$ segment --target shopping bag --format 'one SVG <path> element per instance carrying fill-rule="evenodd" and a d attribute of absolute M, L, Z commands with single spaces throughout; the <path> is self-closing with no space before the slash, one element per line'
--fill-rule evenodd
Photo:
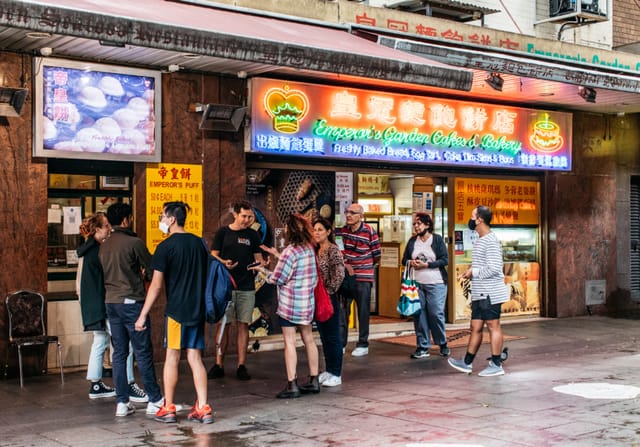
<path fill-rule="evenodd" d="M 333 316 L 334 311 L 330 295 L 327 291 L 322 278 L 317 259 L 316 260 L 318 278 L 318 282 L 314 290 L 315 308 L 315 320 L 319 322 L 326 322 Z"/>
<path fill-rule="evenodd" d="M 403 274 L 401 285 L 401 294 L 398 302 L 397 309 L 398 313 L 405 317 L 409 317 L 414 315 L 420 311 L 421 307 L 418 289 L 414 276 L 413 268 L 411 267 L 409 262 L 407 262 Z"/>

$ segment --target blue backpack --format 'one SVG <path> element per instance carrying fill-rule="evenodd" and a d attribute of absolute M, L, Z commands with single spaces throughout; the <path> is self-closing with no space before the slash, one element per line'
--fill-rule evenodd
<path fill-rule="evenodd" d="M 216 323 L 221 320 L 225 313 L 228 305 L 232 298 L 232 292 L 235 287 L 234 280 L 225 266 L 218 259 L 211 255 L 207 247 L 208 258 L 208 262 L 205 295 L 205 301 L 206 321 L 211 324 Z M 207 246 L 206 242 L 203 238 L 203 242 L 206 248 Z"/>

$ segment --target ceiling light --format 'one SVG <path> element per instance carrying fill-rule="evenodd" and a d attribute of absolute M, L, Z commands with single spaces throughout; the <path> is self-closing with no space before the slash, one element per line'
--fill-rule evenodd
<path fill-rule="evenodd" d="M 26 37 L 33 39 L 41 39 L 50 38 L 51 36 L 51 34 L 47 32 L 28 32 L 27 34 L 26 32 Z"/>
<path fill-rule="evenodd" d="M 124 48 L 126 43 L 122 42 L 107 40 L 99 40 L 99 45 L 109 47 Z"/>
<path fill-rule="evenodd" d="M 497 91 L 502 91 L 504 80 L 500 75 L 499 73 L 491 73 L 490 76 L 485 79 L 485 82 L 492 88 Z"/>
<path fill-rule="evenodd" d="M 191 53 L 187 53 L 182 55 L 185 59 L 197 59 L 203 56 L 200 55 Z"/>
<path fill-rule="evenodd" d="M 596 90 L 590 87 L 585 87 L 581 86 L 579 87 L 578 88 L 578 92 L 579 96 L 583 98 L 586 102 L 591 103 L 596 103 L 596 97 L 597 93 Z"/>
<path fill-rule="evenodd" d="M 41 47 L 39 51 L 41 55 L 45 57 L 49 56 L 53 53 L 53 49 L 50 47 Z"/>
<path fill-rule="evenodd" d="M 171 73 L 179 71 L 181 67 L 179 65 L 175 64 L 172 64 L 167 67 L 167 71 Z"/>

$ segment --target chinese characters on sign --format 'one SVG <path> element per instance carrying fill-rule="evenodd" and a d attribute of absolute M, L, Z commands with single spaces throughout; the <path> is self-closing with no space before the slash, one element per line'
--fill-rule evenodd
<path fill-rule="evenodd" d="M 541 39 L 530 39 L 528 36 L 484 28 L 479 31 L 476 25 L 457 24 L 453 28 L 447 20 L 439 22 L 427 17 L 421 17 L 415 13 L 405 20 L 393 20 L 385 18 L 384 14 L 378 12 L 374 7 L 363 12 L 361 7 L 354 8 L 348 11 L 341 7 L 341 12 L 344 22 L 391 30 L 401 33 L 413 34 L 435 39 L 514 51 L 562 61 L 575 61 L 595 66 L 614 68 L 636 72 L 640 71 L 640 61 L 636 55 L 573 45 L 568 45 L 560 51 L 552 43 L 548 43 Z"/>
<path fill-rule="evenodd" d="M 147 164 L 146 173 L 146 196 L 147 210 L 146 223 L 147 246 L 153 254 L 158 244 L 163 240 L 164 236 L 158 228 L 158 220 L 163 210 L 163 203 L 174 201 L 181 201 L 187 203 L 191 209 L 187 216 L 185 230 L 202 237 L 203 210 L 202 165 L 160 163 L 158 164 Z"/>
<path fill-rule="evenodd" d="M 432 165 L 502 167 L 535 170 L 550 170 L 567 171 L 571 169 L 571 113 L 549 112 L 504 106 L 398 94 L 344 87 L 337 87 L 254 78 L 252 82 L 252 151 L 321 157 L 414 162 Z"/>
<path fill-rule="evenodd" d="M 539 225 L 539 182 L 464 178 L 458 178 L 455 182 L 455 224 L 466 224 L 473 209 L 481 205 L 490 207 L 493 214 L 491 225 Z"/>
<path fill-rule="evenodd" d="M 358 194 L 381 194 L 390 193 L 389 184 L 389 176 L 385 175 L 365 174 L 358 174 Z"/>

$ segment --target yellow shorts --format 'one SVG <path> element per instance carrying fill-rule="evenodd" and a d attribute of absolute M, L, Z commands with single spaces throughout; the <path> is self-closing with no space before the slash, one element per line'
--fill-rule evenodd
<path fill-rule="evenodd" d="M 164 347 L 170 349 L 178 350 L 187 349 L 204 349 L 204 322 L 197 325 L 189 326 L 185 326 L 178 322 L 167 316 L 165 323 L 165 334 Z"/>

